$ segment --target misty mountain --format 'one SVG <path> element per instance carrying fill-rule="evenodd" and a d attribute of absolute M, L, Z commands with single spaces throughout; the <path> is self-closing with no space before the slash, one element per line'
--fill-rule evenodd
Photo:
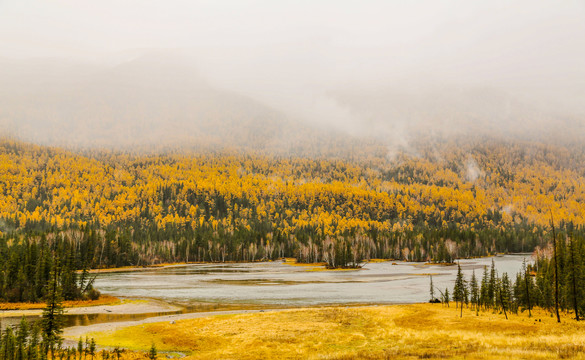
<path fill-rule="evenodd" d="M 109 147 L 150 146 L 204 148 L 214 148 L 218 147 L 264 149 L 291 142 L 297 136 L 309 133 L 304 126 L 289 119 L 282 113 L 245 96 L 213 87 L 184 59 L 151 55 L 111 67 L 44 61 L 31 61 L 26 63 L 4 62 L 0 74 L 0 123 L 5 132 L 23 139 L 37 142 L 85 147 L 105 146 Z"/>
<path fill-rule="evenodd" d="M 172 149 L 203 150 L 224 149 L 331 156 L 345 156 L 359 151 L 363 153 L 393 152 L 408 149 L 423 138 L 443 139 L 453 137 L 488 137 L 544 141 L 580 141 L 585 132 L 583 118 L 544 111 L 536 104 L 525 101 L 499 88 L 448 86 L 429 81 L 391 82 L 364 85 L 347 85 L 304 103 L 292 94 L 286 106 L 279 107 L 268 100 L 220 88 L 197 69 L 193 57 L 157 52 L 112 65 L 66 61 L 60 59 L 0 60 L 0 124 L 3 134 L 38 143 L 83 148 L 101 147 L 153 151 Z M 319 107 L 319 102 L 326 100 L 348 114 L 345 124 L 335 123 L 334 115 L 325 111 L 316 118 L 306 119 L 291 113 L 290 109 L 302 108 L 303 104 Z"/>
<path fill-rule="evenodd" d="M 346 88 L 332 93 L 341 106 L 348 108 L 364 129 L 366 133 L 376 137 L 395 137 L 399 134 L 410 138 L 420 135 L 442 138 L 478 136 L 485 137 L 545 141 L 564 139 L 579 140 L 585 135 L 585 123 L 582 117 L 570 116 L 561 112 L 556 113 L 519 98 L 501 89 L 486 87 L 460 87 L 426 84 L 420 87 L 407 84 L 392 84 L 383 86 Z"/>

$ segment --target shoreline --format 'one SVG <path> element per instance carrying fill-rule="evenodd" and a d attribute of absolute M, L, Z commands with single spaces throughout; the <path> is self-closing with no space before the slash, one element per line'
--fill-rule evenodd
<path fill-rule="evenodd" d="M 244 264 L 268 262 L 280 262 L 285 265 L 304 267 L 312 267 L 320 270 L 317 271 L 348 271 L 359 270 L 362 268 L 338 268 L 330 269 L 326 268 L 326 263 L 308 263 L 296 262 L 295 258 L 285 258 L 275 260 L 239 261 L 207 262 L 209 261 L 199 262 L 183 262 L 156 264 L 151 265 L 118 267 L 98 269 L 91 269 L 87 271 L 92 274 L 101 273 L 134 272 L 187 266 L 194 265 L 232 264 Z M 451 263 L 434 263 L 426 261 L 413 261 L 390 259 L 382 259 L 376 258 L 366 262 L 367 263 L 400 262 L 417 263 L 423 265 L 433 265 L 452 266 L 456 264 L 455 262 Z M 458 260 L 479 259 L 507 255 L 532 255 L 534 252 L 527 252 L 523 253 L 498 253 L 493 255 L 481 256 L 476 256 L 467 258 L 455 259 Z"/>
<path fill-rule="evenodd" d="M 71 300 L 63 301 L 63 306 L 65 309 L 80 308 L 120 304 L 122 300 L 114 296 L 103 294 L 96 300 Z M 44 302 L 32 303 L 33 302 L 15 303 L 3 302 L 5 303 L 0 303 L 0 318 L 5 311 L 29 311 L 38 310 L 43 311 L 41 310 L 47 306 Z"/>
<path fill-rule="evenodd" d="M 135 315 L 153 313 L 159 313 L 180 311 L 184 308 L 159 300 L 147 299 L 117 299 L 118 303 L 110 304 L 101 304 L 84 306 L 70 307 L 64 309 L 66 315 L 90 315 L 99 314 L 122 315 Z M 0 311 L 0 319 L 5 318 L 12 318 L 26 316 L 38 316 L 42 315 L 43 309 L 16 309 L 12 310 L 4 310 Z"/>

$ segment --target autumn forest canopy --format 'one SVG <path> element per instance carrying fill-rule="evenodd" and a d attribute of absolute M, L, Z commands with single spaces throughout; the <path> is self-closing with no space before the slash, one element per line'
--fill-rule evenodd
<path fill-rule="evenodd" d="M 16 246 L 28 247 L 39 241 L 71 243 L 78 251 L 75 256 L 90 267 L 138 265 L 180 261 L 247 261 L 292 257 L 309 262 L 326 262 L 332 266 L 344 266 L 372 258 L 449 262 L 456 258 L 487 255 L 499 252 L 527 252 L 546 247 L 549 241 L 551 210 L 555 221 L 582 227 L 585 209 L 584 148 L 578 145 L 566 146 L 485 138 L 474 140 L 430 141 L 413 144 L 417 154 L 402 152 L 392 159 L 357 150 L 352 158 L 304 157 L 231 152 L 171 153 L 155 155 L 143 155 L 109 151 L 73 151 L 6 140 L 2 141 L 0 153 L 0 212 L 2 239 L 0 251 L 5 252 Z"/>

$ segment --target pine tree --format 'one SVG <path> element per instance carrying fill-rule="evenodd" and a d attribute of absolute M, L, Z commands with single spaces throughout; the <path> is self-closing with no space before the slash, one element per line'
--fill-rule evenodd
<path fill-rule="evenodd" d="M 156 347 L 154 343 L 152 343 L 151 347 L 148 354 L 148 358 L 151 360 L 156 360 L 157 358 L 157 352 Z"/>
<path fill-rule="evenodd" d="M 32 329 L 30 336 L 28 351 L 28 359 L 31 360 L 37 360 L 39 357 L 39 346 L 41 330 L 41 325 L 37 322 L 33 324 Z"/>
<path fill-rule="evenodd" d="M 457 307 L 458 302 L 461 308 L 460 317 L 462 317 L 463 304 L 465 300 L 466 286 L 464 277 L 459 263 L 458 266 L 458 270 L 456 278 L 455 283 L 453 294 L 454 299 Z"/>
<path fill-rule="evenodd" d="M 78 341 L 77 347 L 77 351 L 79 356 L 79 359 L 81 359 L 84 351 L 84 345 L 82 337 L 80 337 Z"/>
<path fill-rule="evenodd" d="M 16 335 L 17 340 L 18 348 L 15 359 L 18 360 L 23 360 L 27 358 L 26 350 L 29 333 L 29 329 L 28 324 L 24 316 L 23 316 L 20 323 L 18 327 L 17 336 Z"/>
<path fill-rule="evenodd" d="M 494 305 L 494 301 L 496 297 L 497 277 L 497 273 L 495 267 L 495 263 L 493 259 L 492 259 L 490 272 L 489 273 L 489 278 L 487 290 L 488 302 L 489 307 Z"/>
<path fill-rule="evenodd" d="M 116 347 L 111 351 L 117 356 L 117 360 L 120 360 L 120 356 L 125 352 L 125 350 L 118 347 Z"/>
<path fill-rule="evenodd" d="M 470 283 L 471 303 L 472 303 L 476 310 L 476 315 L 480 314 L 479 313 L 479 294 L 480 296 L 478 282 L 475 274 L 475 270 L 473 270 L 473 271 Z"/>
<path fill-rule="evenodd" d="M 488 308 L 490 304 L 489 297 L 489 275 L 487 266 L 484 266 L 484 271 L 481 283 L 480 294 L 480 304 L 486 309 Z"/>
<path fill-rule="evenodd" d="M 88 349 L 89 355 L 90 355 L 92 360 L 94 359 L 96 352 L 96 343 L 94 338 L 92 338 L 89 345 L 89 351 Z"/>
<path fill-rule="evenodd" d="M 553 216 L 552 209 L 550 210 L 551 218 L 552 236 L 553 240 L 554 272 L 554 277 L 555 291 L 554 295 L 555 305 L 555 309 L 557 320 L 557 322 L 561 322 L 560 318 L 559 309 L 559 284 L 558 267 L 558 263 L 556 235 Z"/>
<path fill-rule="evenodd" d="M 525 289 L 526 303 L 529 313 L 529 317 L 531 317 L 532 316 L 531 311 L 531 298 L 530 296 L 532 281 L 528 272 L 527 264 L 526 263 L 526 259 L 524 259 L 523 262 L 524 281 Z"/>
<path fill-rule="evenodd" d="M 42 321 L 42 336 L 45 349 L 44 353 L 50 352 L 53 360 L 55 356 L 54 352 L 56 346 L 61 340 L 61 336 L 63 324 L 63 310 L 61 294 L 61 289 L 59 283 L 59 277 L 58 266 L 55 266 L 52 272 L 48 286 L 46 299 L 47 305 L 43 310 Z"/>
<path fill-rule="evenodd" d="M 507 313 L 507 309 L 509 309 L 510 299 L 510 295 L 511 287 L 509 279 L 507 273 L 504 272 L 501 279 L 499 279 L 498 284 L 498 289 L 499 301 L 505 316 L 508 320 Z"/>
<path fill-rule="evenodd" d="M 17 341 L 13 331 L 11 327 L 5 329 L 3 338 L 2 339 L 2 356 L 7 360 L 12 360 L 13 356 L 16 352 L 17 348 Z"/>
<path fill-rule="evenodd" d="M 579 315 L 579 309 L 578 302 L 579 304 L 578 296 L 579 282 L 580 272 L 577 251 L 575 241 L 573 236 L 571 233 L 570 240 L 570 267 L 568 273 L 568 281 L 571 285 L 571 296 L 573 304 L 573 308 L 575 313 L 576 322 L 580 320 Z"/>

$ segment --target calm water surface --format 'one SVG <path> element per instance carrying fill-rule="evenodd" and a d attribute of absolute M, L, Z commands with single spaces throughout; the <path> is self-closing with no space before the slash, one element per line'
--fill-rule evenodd
<path fill-rule="evenodd" d="M 202 302 L 213 303 L 230 303 L 299 306 L 325 304 L 364 303 L 404 303 L 423 302 L 429 300 L 429 274 L 433 274 L 433 281 L 436 287 L 443 290 L 447 287 L 452 288 L 456 276 L 457 266 L 425 265 L 421 263 L 397 262 L 369 263 L 362 270 L 348 271 L 309 271 L 315 267 L 293 266 L 280 262 L 213 264 L 197 264 L 136 272 L 99 274 L 94 285 L 103 293 L 121 297 L 153 298 L 188 305 Z M 484 266 L 491 266 L 492 259 L 499 274 L 506 272 L 512 279 L 520 269 L 524 259 L 530 260 L 529 254 L 463 260 L 459 261 L 468 281 L 474 270 L 480 281 Z"/>
<path fill-rule="evenodd" d="M 196 264 L 134 272 L 104 273 L 97 276 L 95 286 L 103 293 L 124 298 L 151 298 L 182 305 L 182 310 L 171 313 L 179 313 L 230 309 L 235 306 L 241 308 L 266 307 L 288 307 L 333 304 L 403 303 L 424 302 L 429 300 L 429 275 L 432 274 L 435 287 L 443 291 L 448 287 L 452 291 L 458 266 L 425 265 L 421 263 L 397 262 L 369 263 L 362 270 L 342 271 L 310 271 L 316 267 L 308 266 L 293 266 L 279 262 L 208 264 Z M 530 254 L 463 260 L 459 262 L 468 281 L 474 270 L 480 281 L 485 266 L 491 266 L 492 259 L 499 274 L 507 272 L 512 279 L 521 268 L 524 259 L 531 260 Z M 66 315 L 66 326 L 88 325 L 97 323 L 136 320 L 170 313 L 151 313 L 147 314 L 100 314 Z M 21 318 L 2 318 L 0 328 L 17 324 Z M 39 320 L 37 316 L 27 318 L 33 321 Z"/>

